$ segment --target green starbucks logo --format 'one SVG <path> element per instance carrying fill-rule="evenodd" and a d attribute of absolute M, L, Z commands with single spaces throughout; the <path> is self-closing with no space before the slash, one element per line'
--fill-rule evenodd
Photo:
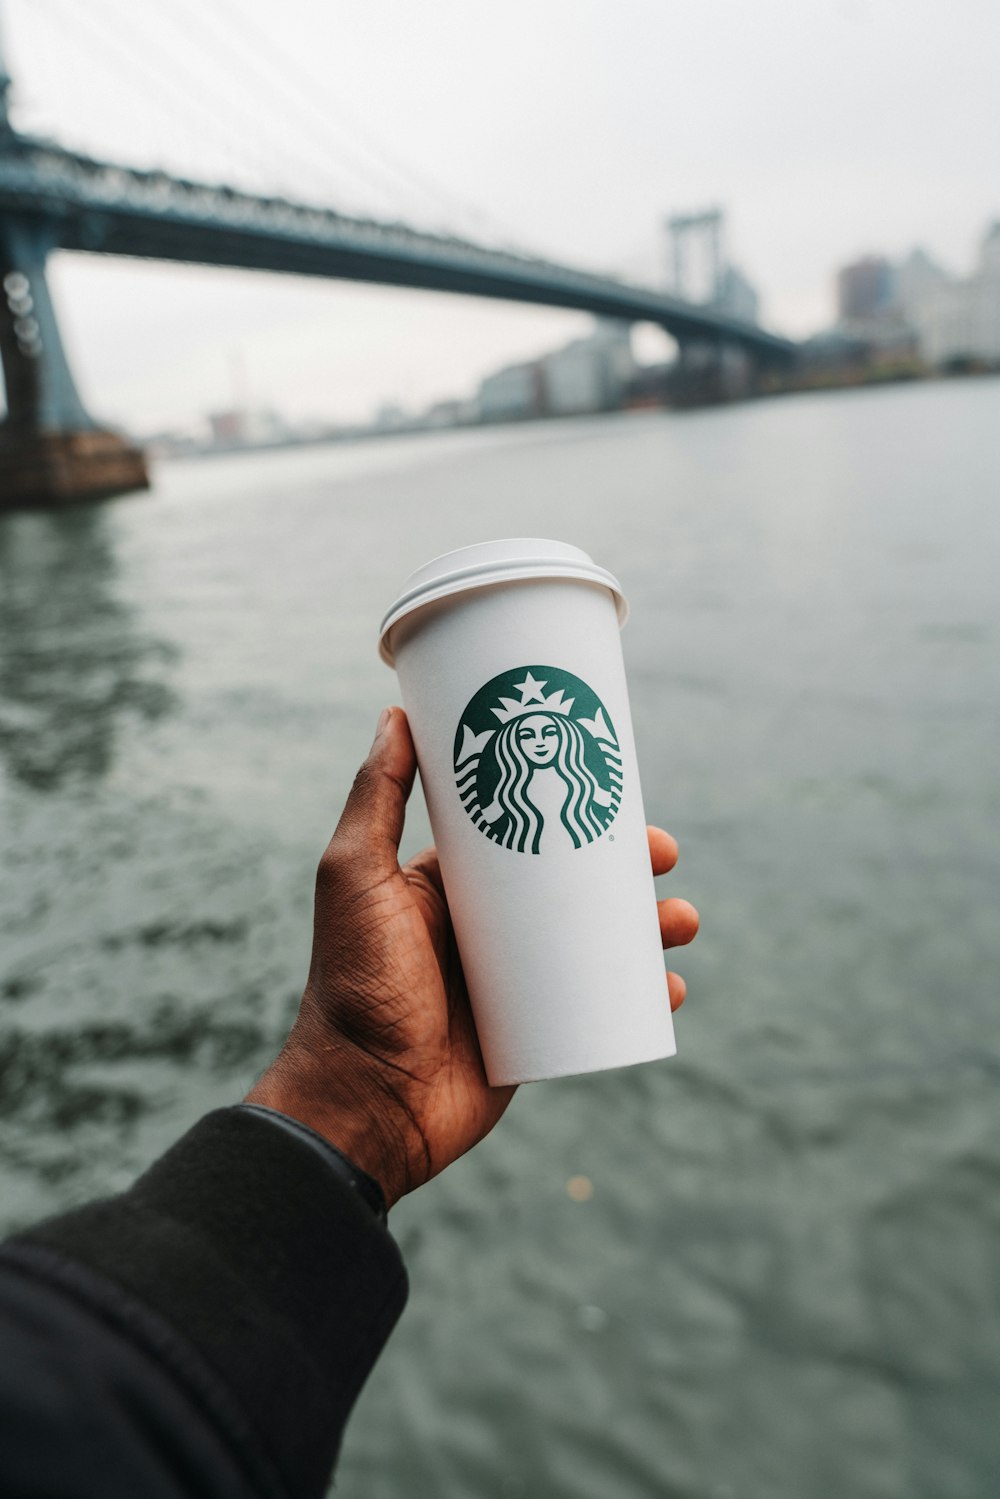
<path fill-rule="evenodd" d="M 457 790 L 467 813 L 484 835 L 508 849 L 537 854 L 559 845 L 578 849 L 599 839 L 617 815 L 622 792 L 622 755 L 610 720 L 598 696 L 578 677 L 554 667 L 536 665 L 511 670 L 492 679 L 475 694 L 463 713 L 456 734 L 454 756 Z"/>

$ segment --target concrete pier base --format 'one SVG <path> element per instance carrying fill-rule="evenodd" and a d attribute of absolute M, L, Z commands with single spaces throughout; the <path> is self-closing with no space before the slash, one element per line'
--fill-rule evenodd
<path fill-rule="evenodd" d="M 55 508 L 81 501 L 101 499 L 150 488 L 144 453 L 117 434 L 95 428 L 68 432 L 20 431 L 0 425 L 0 511 L 23 508 Z"/>

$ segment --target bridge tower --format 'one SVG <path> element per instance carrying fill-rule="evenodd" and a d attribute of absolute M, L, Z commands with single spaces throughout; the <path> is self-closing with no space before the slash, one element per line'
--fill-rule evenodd
<path fill-rule="evenodd" d="M 46 258 L 59 240 L 52 221 L 36 210 L 0 211 L 0 354 L 7 400 L 7 416 L 0 424 L 0 510 L 25 506 L 53 507 L 80 500 L 97 499 L 149 487 L 144 454 L 118 434 L 101 428 L 88 414 L 76 387 L 62 341 L 46 275 Z M 31 143 L 16 133 L 9 118 L 8 97 L 11 83 L 0 47 L 0 156 L 25 156 Z"/>
<path fill-rule="evenodd" d="M 671 242 L 671 289 L 677 297 L 714 304 L 721 290 L 724 265 L 723 234 L 724 217 L 721 209 L 716 207 L 695 213 L 672 215 L 666 222 Z M 702 286 L 693 292 L 689 284 L 690 262 L 689 248 L 694 245 L 700 264 Z"/>
<path fill-rule="evenodd" d="M 697 212 L 671 215 L 664 223 L 669 236 L 667 282 L 673 294 L 684 300 L 727 311 L 727 286 L 734 273 L 727 260 L 725 245 L 725 216 L 722 208 L 714 207 Z M 750 395 L 759 385 L 766 362 L 719 333 L 707 336 L 703 333 L 678 340 L 678 356 L 670 381 L 671 398 L 678 406 L 697 406 L 720 403 Z"/>

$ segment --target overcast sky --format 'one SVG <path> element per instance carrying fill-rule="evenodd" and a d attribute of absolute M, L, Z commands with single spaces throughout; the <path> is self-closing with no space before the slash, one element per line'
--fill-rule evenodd
<path fill-rule="evenodd" d="M 830 321 L 835 267 L 868 250 L 897 255 L 920 243 L 954 272 L 967 271 L 987 222 L 1000 215 L 1000 4 L 993 0 L 395 0 L 0 0 L 17 124 L 106 156 L 301 194 L 339 206 L 514 243 L 563 260 L 647 278 L 663 275 L 663 215 L 719 202 L 727 208 L 729 255 L 760 288 L 767 324 L 798 335 Z M 146 430 L 187 421 L 243 395 L 296 417 L 355 418 L 387 399 L 410 406 L 471 391 L 480 375 L 506 361 L 539 353 L 589 326 L 576 315 L 462 298 L 265 275 L 62 255 L 52 263 L 52 283 L 84 397 L 96 415 Z"/>

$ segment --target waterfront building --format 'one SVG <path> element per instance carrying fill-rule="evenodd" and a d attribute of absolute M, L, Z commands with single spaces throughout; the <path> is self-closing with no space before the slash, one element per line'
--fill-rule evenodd
<path fill-rule="evenodd" d="M 399 431 L 408 427 L 411 423 L 406 411 L 395 401 L 386 401 L 380 405 L 375 415 L 374 422 L 375 429 L 381 432 Z"/>
<path fill-rule="evenodd" d="M 888 311 L 894 300 L 894 279 L 893 268 L 888 260 L 880 256 L 870 255 L 840 269 L 837 279 L 837 308 L 838 324 L 847 327 L 863 325 L 878 319 Z"/>
<path fill-rule="evenodd" d="M 508 366 L 486 377 L 480 384 L 478 394 L 478 406 L 481 420 L 485 422 L 518 420 L 543 414 L 541 368 L 539 362 L 527 362 Z"/>
<path fill-rule="evenodd" d="M 913 325 L 916 310 L 920 302 L 949 280 L 948 273 L 922 249 L 917 247 L 895 268 L 895 294 L 894 301 L 906 323 Z"/>
<path fill-rule="evenodd" d="M 747 277 L 733 265 L 728 264 L 723 267 L 720 275 L 718 292 L 713 299 L 713 305 L 719 311 L 748 323 L 756 324 L 759 320 L 759 309 L 760 301 L 757 291 Z"/>
<path fill-rule="evenodd" d="M 629 326 L 614 322 L 601 320 L 592 335 L 573 341 L 545 357 L 542 362 L 543 395 L 546 411 L 554 415 L 581 414 L 619 408 L 623 403 L 626 390 L 635 372 Z"/>
<path fill-rule="evenodd" d="M 542 364 L 546 410 L 555 415 L 581 414 L 603 410 L 606 400 L 603 361 L 589 339 L 575 340 L 545 357 Z"/>
<path fill-rule="evenodd" d="M 220 448 L 248 447 L 280 443 L 288 439 L 290 432 L 287 424 L 277 412 L 269 408 L 254 408 L 238 407 L 211 413 L 208 418 L 211 445 Z"/>
<path fill-rule="evenodd" d="M 468 419 L 468 403 L 457 399 L 445 399 L 432 404 L 423 414 L 419 421 L 421 427 L 433 429 L 446 429 L 458 426 Z"/>
<path fill-rule="evenodd" d="M 972 275 L 964 279 L 941 279 L 930 282 L 914 297 L 907 314 L 917 336 L 921 354 L 928 363 L 937 367 L 965 363 L 1000 366 L 1000 221 L 996 221 L 987 231 L 981 244 L 977 267 Z"/>

